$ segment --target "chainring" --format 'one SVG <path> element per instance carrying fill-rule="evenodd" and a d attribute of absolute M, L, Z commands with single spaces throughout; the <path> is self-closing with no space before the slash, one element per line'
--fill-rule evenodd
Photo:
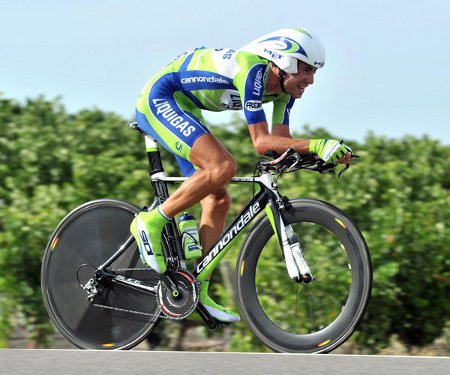
<path fill-rule="evenodd" d="M 172 295 L 172 292 L 160 281 L 157 287 L 157 302 L 162 311 L 168 318 L 178 320 L 183 319 L 190 315 L 196 308 L 199 300 L 199 288 L 198 283 L 193 275 L 185 269 L 176 269 L 178 270 L 168 272 L 168 275 L 175 284 L 179 292 L 177 296 Z"/>

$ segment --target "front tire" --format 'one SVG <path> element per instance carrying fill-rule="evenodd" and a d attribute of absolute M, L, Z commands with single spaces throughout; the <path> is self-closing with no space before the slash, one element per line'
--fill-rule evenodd
<path fill-rule="evenodd" d="M 296 283 L 289 277 L 280 247 L 267 216 L 262 217 L 250 230 L 238 256 L 236 271 L 237 302 L 243 318 L 256 337 L 275 352 L 323 353 L 332 351 L 348 339 L 363 317 L 369 302 L 372 284 L 372 269 L 370 257 L 365 241 L 359 230 L 339 209 L 322 201 L 302 199 L 291 201 L 291 207 L 283 211 L 285 224 L 291 224 L 296 233 L 315 279 L 309 284 Z"/>

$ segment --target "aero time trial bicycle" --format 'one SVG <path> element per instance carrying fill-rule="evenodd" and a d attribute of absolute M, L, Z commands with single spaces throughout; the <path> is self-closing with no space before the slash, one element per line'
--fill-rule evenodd
<path fill-rule="evenodd" d="M 64 218 L 52 234 L 44 254 L 42 268 L 42 289 L 46 308 L 51 319 L 59 331 L 77 347 L 92 349 L 130 349 L 147 337 L 162 319 L 184 319 L 196 311 L 208 327 L 215 328 L 217 323 L 199 301 L 199 284 L 216 268 L 239 234 L 255 222 L 249 230 L 238 255 L 235 272 L 235 296 L 242 318 L 257 338 L 276 352 L 329 353 L 349 338 L 363 317 L 369 301 L 372 284 L 372 270 L 370 256 L 363 236 L 347 216 L 337 208 L 323 201 L 308 199 L 290 199 L 279 194 L 276 179 L 280 174 L 300 170 L 328 172 L 336 165 L 322 162 L 314 155 L 301 156 L 290 148 L 281 156 L 258 161 L 254 177 L 235 177 L 231 183 L 255 185 L 255 194 L 211 249 L 191 269 L 187 270 L 176 220 L 172 220 L 163 231 L 163 247 L 169 270 L 164 274 L 158 274 L 141 263 L 136 243 L 129 230 L 130 223 L 141 210 L 130 203 L 108 199 L 95 200 L 77 207 Z M 156 197 L 151 209 L 168 198 L 168 184 L 184 182 L 184 177 L 167 177 L 164 172 L 157 142 L 145 134 L 152 186 Z M 135 122 L 130 127 L 140 130 Z"/>

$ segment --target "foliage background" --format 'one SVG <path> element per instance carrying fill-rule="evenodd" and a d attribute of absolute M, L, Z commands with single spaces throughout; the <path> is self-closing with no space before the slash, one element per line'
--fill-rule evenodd
<path fill-rule="evenodd" d="M 88 200 L 108 197 L 126 200 L 141 206 L 152 200 L 147 173 L 148 168 L 142 136 L 129 130 L 124 118 L 97 109 L 83 110 L 75 114 L 68 114 L 59 99 L 50 100 L 40 97 L 22 103 L 0 96 L 0 347 L 6 347 L 13 330 L 19 326 L 26 328 L 28 342 L 37 347 L 51 347 L 53 328 L 44 309 L 40 289 L 40 268 L 43 251 L 53 230 L 68 211 Z M 424 346 L 443 336 L 449 343 L 450 321 L 450 229 L 450 175 L 447 168 L 450 163 L 450 147 L 432 139 L 407 136 L 401 139 L 390 139 L 369 133 L 362 143 L 346 140 L 362 158 L 340 179 L 327 175 L 300 173 L 287 175 L 279 180 L 280 190 L 289 197 L 308 197 L 326 200 L 344 210 L 360 227 L 370 248 L 374 267 L 374 284 L 372 301 L 363 323 L 351 339 L 354 349 L 366 352 L 379 352 L 395 338 L 410 348 Z M 212 130 L 232 152 L 239 164 L 238 175 L 252 175 L 256 160 L 246 124 L 237 116 L 230 126 L 213 126 Z M 242 322 L 216 335 L 228 336 L 224 350 L 245 351 L 268 351 L 253 336 Z M 228 257 L 216 276 L 215 292 L 223 303 L 233 304 L 230 279 L 239 245 Z M 252 193 L 230 186 L 233 203 L 231 217 L 239 211 Z M 336 137 L 325 130 L 305 126 L 299 137 Z M 164 323 L 154 337 L 170 336 L 177 328 Z M 166 173 L 176 175 L 177 169 L 173 159 L 164 152 L 166 159 Z"/>

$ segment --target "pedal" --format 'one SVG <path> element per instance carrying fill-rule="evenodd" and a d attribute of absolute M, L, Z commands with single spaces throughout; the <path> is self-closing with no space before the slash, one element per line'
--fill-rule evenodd
<path fill-rule="evenodd" d="M 218 328 L 218 321 L 210 315 L 204 306 L 200 303 L 199 302 L 196 308 L 196 312 L 197 312 L 208 327 L 208 328 L 213 329 Z"/>
<path fill-rule="evenodd" d="M 215 321 L 216 325 L 215 329 L 223 329 L 231 325 L 232 324 L 234 323 L 230 322 L 225 322 L 218 320 L 214 318 L 213 318 Z"/>

